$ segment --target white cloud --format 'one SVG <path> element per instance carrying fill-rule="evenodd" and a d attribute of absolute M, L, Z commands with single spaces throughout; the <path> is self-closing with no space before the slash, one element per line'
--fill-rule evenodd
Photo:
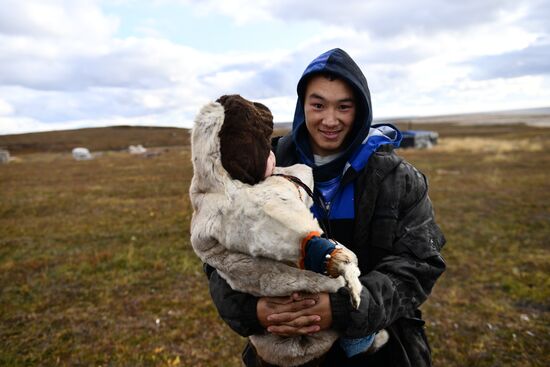
<path fill-rule="evenodd" d="M 49 123 L 46 123 L 26 117 L 16 116 L 0 116 L 0 134 L 13 134 L 29 132 L 41 131 L 58 130 L 65 129 L 67 125 L 63 124 L 53 125 Z"/>
<path fill-rule="evenodd" d="M 485 56 L 469 60 L 469 63 L 473 69 L 472 76 L 475 79 L 512 78 L 528 75 L 539 75 L 550 74 L 550 63 L 547 61 L 550 60 L 550 43 L 535 44 L 520 50 L 508 52 L 502 54 Z"/>
<path fill-rule="evenodd" d="M 103 14 L 96 1 L 90 0 L 46 0 L 36 1 L 2 0 L 2 12 L 0 12 L 0 33 L 9 35 L 26 36 L 36 38 L 71 39 L 75 40 L 86 41 L 109 38 L 114 32 L 119 24 L 117 19 Z"/>
<path fill-rule="evenodd" d="M 0 116 L 5 116 L 13 114 L 14 110 L 13 106 L 6 101 L 2 99 L 0 99 Z"/>
<path fill-rule="evenodd" d="M 204 16 L 214 13 L 222 14 L 233 18 L 237 24 L 242 25 L 253 22 L 260 22 L 273 20 L 270 10 L 271 10 L 271 5 L 269 0 L 257 0 L 253 1 L 247 0 L 162 0 L 159 2 L 170 3 L 175 3 L 192 4 L 197 15 Z"/>
<path fill-rule="evenodd" d="M 310 20 L 320 21 L 327 25 L 342 27 L 352 27 L 357 30 L 366 31 L 376 37 L 391 37 L 406 34 L 420 34 L 424 36 L 447 31 L 460 31 L 474 26 L 502 21 L 528 21 L 532 27 L 539 29 L 548 29 L 548 22 L 544 21 L 550 13 L 548 2 L 543 0 L 526 1 L 508 0 L 464 0 L 459 2 L 452 0 L 404 0 L 400 1 L 372 0 L 350 0 L 343 3 L 325 0 L 305 0 L 297 2 L 292 0 L 269 1 L 265 0 L 250 1 L 244 0 L 178 0 L 187 4 L 193 4 L 205 13 L 220 13 L 231 17 L 238 23 L 249 23 L 277 18 L 288 22 Z"/>
<path fill-rule="evenodd" d="M 230 17 L 240 27 L 261 23 L 267 30 L 273 21 L 287 23 L 314 21 L 323 24 L 322 31 L 308 39 L 267 51 L 218 51 L 214 44 L 199 50 L 161 36 L 158 26 L 162 21 L 151 16 L 138 22 L 133 36 L 119 36 L 116 29 L 124 22 L 124 14 L 106 13 L 101 0 L 31 0 L 27 1 L 2 0 L 0 16 L 0 134 L 51 128 L 135 124 L 189 126 L 201 105 L 224 94 L 236 93 L 268 105 L 272 110 L 276 121 L 289 121 L 293 116 L 296 83 L 306 65 L 318 54 L 334 47 L 342 47 L 354 58 L 366 74 L 373 96 L 375 117 L 472 111 L 548 104 L 550 77 L 548 58 L 550 5 L 548 1 L 468 0 L 462 2 L 427 0 L 392 2 L 380 0 L 364 1 L 354 0 L 342 3 L 309 0 L 300 2 L 283 1 L 207 0 L 157 0 L 155 4 L 183 3 L 204 20 L 214 14 Z M 119 0 L 130 5 L 139 5 L 140 0 Z"/>
<path fill-rule="evenodd" d="M 274 122 L 291 122 L 293 118 L 295 105 L 296 105 L 296 99 L 292 96 L 286 96 L 282 97 L 278 97 L 262 99 L 255 99 L 255 100 L 269 107 L 274 117 Z"/>

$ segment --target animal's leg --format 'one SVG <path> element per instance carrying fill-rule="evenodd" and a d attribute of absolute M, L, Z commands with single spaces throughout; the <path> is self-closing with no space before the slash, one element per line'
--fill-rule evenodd
<path fill-rule="evenodd" d="M 332 277 L 343 276 L 349 289 L 353 306 L 357 309 L 360 303 L 360 296 L 362 288 L 361 282 L 359 281 L 360 271 L 357 264 L 358 264 L 357 258 L 353 252 L 341 245 L 338 245 L 336 250 L 331 255 L 327 265 L 327 272 Z"/>

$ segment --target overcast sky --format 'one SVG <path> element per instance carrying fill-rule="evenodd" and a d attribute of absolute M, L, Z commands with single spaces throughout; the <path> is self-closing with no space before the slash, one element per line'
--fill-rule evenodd
<path fill-rule="evenodd" d="M 191 127 L 194 116 L 202 105 L 224 94 L 238 93 L 249 99 L 261 101 L 272 110 L 276 122 L 291 121 L 295 101 L 295 86 L 305 66 L 320 53 L 335 47 L 345 49 L 363 69 L 372 90 L 374 118 L 433 115 L 550 106 L 550 0 L 399 0 L 298 1 L 290 0 L 104 0 L 0 0 L 0 134 L 113 125 L 145 125 Z"/>

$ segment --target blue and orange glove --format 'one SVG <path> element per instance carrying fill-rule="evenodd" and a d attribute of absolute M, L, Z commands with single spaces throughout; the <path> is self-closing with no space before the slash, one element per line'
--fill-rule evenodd
<path fill-rule="evenodd" d="M 300 268 L 313 271 L 318 273 L 331 275 L 337 277 L 339 274 L 330 274 L 331 265 L 330 264 L 332 258 L 336 253 L 342 249 L 342 246 L 322 237 L 319 232 L 310 232 L 302 241 L 301 245 L 302 253 L 300 263 Z"/>

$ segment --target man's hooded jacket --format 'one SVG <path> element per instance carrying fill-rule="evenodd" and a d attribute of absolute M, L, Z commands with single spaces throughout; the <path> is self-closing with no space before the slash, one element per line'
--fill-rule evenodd
<path fill-rule="evenodd" d="M 436 281 L 445 269 L 445 263 L 439 252 L 446 241 L 435 221 L 425 176 L 393 152 L 392 148 L 398 146 L 401 136 L 398 130 L 389 125 L 372 125 L 372 112 L 370 94 L 366 79 L 357 64 L 342 49 L 333 49 L 319 56 L 307 67 L 298 84 L 298 98 L 291 134 L 274 141 L 278 164 L 284 166 L 303 162 L 312 168 L 315 181 L 315 193 L 323 203 L 314 208 L 314 213 L 330 236 L 347 246 L 358 255 L 363 287 L 360 309 L 352 309 L 346 288 L 330 294 L 333 322 L 332 327 L 350 338 L 360 338 L 385 328 L 390 334 L 389 343 L 375 354 L 356 356 L 348 360 L 337 342 L 327 354 L 323 365 L 367 366 L 431 366 L 431 355 L 423 327 L 424 323 L 418 308 L 428 297 Z M 320 73 L 342 79 L 352 86 L 357 102 L 357 112 L 353 127 L 339 157 L 322 166 L 316 167 L 305 123 L 304 106 L 304 93 L 309 78 Z M 244 293 L 233 292 L 213 269 L 207 269 L 212 297 L 222 318 L 240 335 L 256 334 L 262 329 L 256 315 L 257 298 Z M 243 358 L 248 367 L 257 364 L 252 348 L 246 348 Z"/>

